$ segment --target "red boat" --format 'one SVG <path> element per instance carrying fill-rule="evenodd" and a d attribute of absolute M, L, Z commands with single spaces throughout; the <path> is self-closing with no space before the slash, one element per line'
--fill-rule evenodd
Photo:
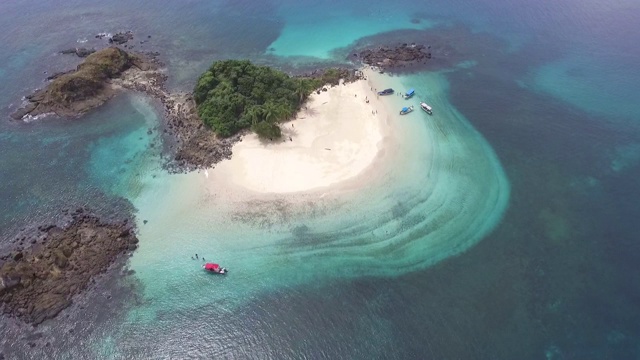
<path fill-rule="evenodd" d="M 222 267 L 219 266 L 219 264 L 211 263 L 207 263 L 202 266 L 204 270 L 215 274 L 225 274 L 228 272 L 226 268 Z"/>

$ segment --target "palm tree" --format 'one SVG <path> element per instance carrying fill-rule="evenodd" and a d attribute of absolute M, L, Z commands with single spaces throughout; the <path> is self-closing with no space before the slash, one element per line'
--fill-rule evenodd
<path fill-rule="evenodd" d="M 256 124 L 261 120 L 262 116 L 262 110 L 260 106 L 252 106 L 247 110 L 246 115 L 251 121 L 252 125 Z"/>
<path fill-rule="evenodd" d="M 262 106 L 262 114 L 264 118 L 265 121 L 270 122 L 274 122 L 278 120 L 279 119 L 278 106 L 274 103 L 269 101 Z"/>
<path fill-rule="evenodd" d="M 309 86 L 308 82 L 304 79 L 295 79 L 295 90 L 294 90 L 299 99 L 299 103 L 301 103 L 305 100 L 308 95 L 309 91 Z"/>
<path fill-rule="evenodd" d="M 284 103 L 280 103 L 276 106 L 278 106 L 278 110 L 279 118 L 282 120 L 287 120 L 291 118 L 294 113 L 292 109 L 288 104 Z"/>

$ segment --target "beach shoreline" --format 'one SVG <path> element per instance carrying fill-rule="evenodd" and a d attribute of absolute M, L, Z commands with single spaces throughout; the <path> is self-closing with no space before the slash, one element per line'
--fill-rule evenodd
<path fill-rule="evenodd" d="M 225 160 L 206 172 L 208 192 L 218 193 L 222 187 L 235 194 L 236 199 L 275 197 L 289 194 L 341 192 L 354 190 L 366 186 L 377 177 L 384 174 L 384 163 L 392 158 L 399 139 L 392 125 L 397 116 L 392 116 L 391 103 L 376 95 L 376 89 L 383 79 L 378 78 L 372 79 L 373 70 L 363 69 L 366 79 L 331 87 L 319 93 L 313 93 L 294 119 L 282 124 L 283 136 L 280 140 L 262 141 L 254 134 L 247 134 L 233 146 L 231 159 Z M 392 95 L 385 99 L 396 97 Z"/>

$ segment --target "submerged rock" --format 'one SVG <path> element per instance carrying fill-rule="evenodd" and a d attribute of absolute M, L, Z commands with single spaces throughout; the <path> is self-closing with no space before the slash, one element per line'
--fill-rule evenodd
<path fill-rule="evenodd" d="M 381 69 L 387 69 L 404 66 L 431 59 L 431 53 L 428 48 L 423 45 L 409 44 L 404 43 L 398 46 L 379 46 L 361 51 L 358 55 L 362 62 L 369 65 L 378 67 Z"/>
<path fill-rule="evenodd" d="M 63 228 L 54 225 L 40 228 L 41 233 L 32 236 L 44 236 L 44 241 L 20 252 L 21 256 L 6 255 L 1 258 L 5 261 L 0 268 L 0 302 L 4 303 L 1 309 L 6 314 L 15 316 L 29 323 L 36 325 L 47 319 L 55 317 L 58 313 L 71 304 L 73 296 L 83 291 L 97 274 L 104 272 L 120 255 L 136 248 L 138 241 L 128 222 L 106 223 L 91 214 L 82 211 L 73 213 L 72 221 Z"/>
<path fill-rule="evenodd" d="M 124 44 L 129 41 L 133 39 L 133 33 L 130 31 L 125 31 L 127 32 L 123 32 L 117 33 L 110 38 L 109 39 L 109 43 L 111 43 L 119 45 Z"/>
<path fill-rule="evenodd" d="M 71 48 L 64 50 L 60 51 L 61 54 L 74 54 L 78 56 L 83 58 L 88 56 L 91 54 L 96 52 L 96 49 L 78 48 Z"/>

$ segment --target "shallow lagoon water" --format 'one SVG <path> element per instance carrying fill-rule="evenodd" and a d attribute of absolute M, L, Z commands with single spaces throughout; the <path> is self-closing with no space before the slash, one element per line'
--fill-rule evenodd
<path fill-rule="evenodd" d="M 226 357 L 245 358 L 378 358 L 637 359 L 640 335 L 638 307 L 638 216 L 637 105 L 628 95 L 636 92 L 637 57 L 631 40 L 638 37 L 637 4 L 629 1 L 603 4 L 569 1 L 547 4 L 518 1 L 438 1 L 418 5 L 413 1 L 372 6 L 386 15 L 376 21 L 359 2 L 314 7 L 314 31 L 323 37 L 290 50 L 288 44 L 300 37 L 306 4 L 291 7 L 290 2 L 191 2 L 156 6 L 135 2 L 113 1 L 90 5 L 80 0 L 63 4 L 41 2 L 24 11 L 25 3 L 0 4 L 0 10 L 15 11 L 11 19 L 0 14 L 2 75 L 8 87 L 0 95 L 3 110 L 41 82 L 38 75 L 60 59 L 54 52 L 98 32 L 132 29 L 138 33 L 151 34 L 168 61 L 173 82 L 184 88 L 214 59 L 240 55 L 286 67 L 289 61 L 342 61 L 334 51 L 362 36 L 388 30 L 417 28 L 411 19 L 421 18 L 420 28 L 456 23 L 472 31 L 451 33 L 450 42 L 476 41 L 485 50 L 462 53 L 468 61 L 450 72 L 428 73 L 390 78 L 393 87 L 414 87 L 438 110 L 430 123 L 419 111 L 397 127 L 413 150 L 387 176 L 344 204 L 330 198 L 308 209 L 255 207 L 269 215 L 209 210 L 215 198 L 202 198 L 196 190 L 205 174 L 168 176 L 160 169 L 155 136 L 145 134 L 157 119 L 150 105 L 122 98 L 112 106 L 90 116 L 85 123 L 47 122 L 23 125 L 1 123 L 2 175 L 0 194 L 9 211 L 2 213 L 3 228 L 14 229 L 38 214 L 53 215 L 58 205 L 71 202 L 107 207 L 103 193 L 124 196 L 135 202 L 143 241 L 129 265 L 137 273 L 121 281 L 135 285 L 136 299 L 89 326 L 87 331 L 57 338 L 49 351 L 41 344 L 32 349 L 22 340 L 11 341 L 13 353 L 29 357 L 142 358 Z M 197 252 L 229 266 L 233 272 L 225 280 L 206 277 L 189 257 Z M 456 210 L 435 220 L 432 200 L 437 200 Z M 438 154 L 457 166 L 425 168 Z M 506 41 L 503 48 L 476 38 L 477 34 Z M 72 308 L 68 314 L 82 319 L 93 310 Z M 351 14 L 354 27 L 347 21 L 333 21 L 335 14 Z M 449 142 L 424 143 L 433 136 L 452 138 Z M 585 47 L 589 60 L 573 49 Z M 252 26 L 236 27 L 243 18 Z M 452 183 L 433 180 L 445 175 Z M 442 229 L 436 238 L 433 223 Z M 60 326 L 76 326 L 61 319 Z"/>
<path fill-rule="evenodd" d="M 301 198 L 291 195 L 231 204 L 205 189 L 205 172 L 177 175 L 169 175 L 150 170 L 141 181 L 143 192 L 131 199 L 138 212 L 141 246 L 129 263 L 142 292 L 142 302 L 129 310 L 124 323 L 105 340 L 111 347 L 100 340 L 94 344 L 100 354 L 113 354 L 113 339 L 121 339 L 136 331 L 155 332 L 189 322 L 190 315 L 211 310 L 239 311 L 260 296 L 274 292 L 289 291 L 300 286 L 322 286 L 340 279 L 356 279 L 360 277 L 394 277 L 425 268 L 450 256 L 461 253 L 482 239 L 501 219 L 509 198 L 509 184 L 491 147 L 447 101 L 447 82 L 442 74 L 426 73 L 410 77 L 394 78 L 377 77 L 388 86 L 407 87 L 406 82 L 420 81 L 416 91 L 422 98 L 427 97 L 437 111 L 433 117 L 418 111 L 406 117 L 393 116 L 389 118 L 402 142 L 389 163 L 374 170 L 384 174 L 376 176 L 363 188 L 333 194 L 331 188 Z M 218 278 L 200 271 L 201 260 L 190 259 L 196 253 L 231 269 L 230 276 Z M 183 335 L 190 339 L 183 346 L 196 346 L 199 328 L 188 328 Z M 393 109 L 408 102 L 397 97 L 382 98 Z M 160 348 L 154 357 L 176 348 Z M 485 174 L 480 178 L 473 174 Z"/>
<path fill-rule="evenodd" d="M 451 255 L 462 252 L 489 232 L 501 218 L 509 198 L 509 185 L 497 159 L 487 143 L 446 100 L 446 81 L 441 74 L 424 74 L 420 78 L 419 94 L 427 95 L 437 110 L 433 117 L 417 111 L 407 117 L 393 116 L 387 121 L 395 122 L 402 144 L 391 158 L 392 164 L 374 168 L 372 180 L 343 196 L 334 194 L 330 187 L 311 196 L 276 196 L 253 200 L 257 204 L 239 202 L 229 207 L 224 200 L 204 189 L 205 173 L 162 176 L 148 185 L 139 198 L 133 199 L 140 219 L 150 220 L 148 225 L 139 224 L 142 246 L 130 263 L 148 289 L 175 283 L 186 289 L 195 288 L 188 280 L 190 276 L 208 279 L 206 274 L 192 275 L 200 269 L 188 259 L 197 252 L 233 269 L 234 281 L 224 280 L 236 292 L 244 281 L 257 281 L 268 288 L 275 282 L 294 283 L 333 277 L 374 276 L 393 276 L 423 268 Z M 405 100 L 390 97 L 381 101 L 403 104 Z M 393 79 L 400 87 L 409 78 Z M 160 266 L 167 268 L 168 273 L 153 271 Z M 256 290 L 261 287 L 252 284 L 247 288 Z"/>

